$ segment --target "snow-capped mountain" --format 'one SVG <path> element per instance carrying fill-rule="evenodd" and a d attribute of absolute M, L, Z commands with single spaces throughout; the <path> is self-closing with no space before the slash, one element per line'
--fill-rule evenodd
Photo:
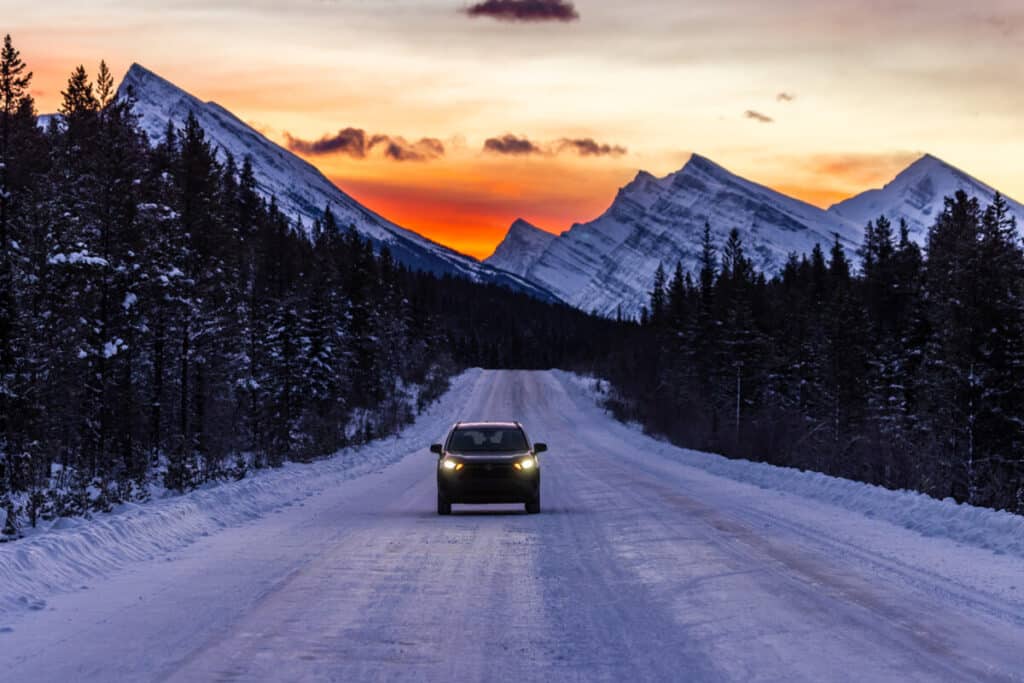
<path fill-rule="evenodd" d="M 585 310 L 612 316 L 621 305 L 622 312 L 634 316 L 647 301 L 654 273 L 660 262 L 671 268 L 679 260 L 685 268 L 696 270 L 705 221 L 710 223 L 716 243 L 722 244 L 733 227 L 737 228 L 756 267 L 769 273 L 780 269 L 790 252 L 807 253 L 818 243 L 826 248 L 838 237 L 850 252 L 859 244 L 863 229 L 849 220 L 738 177 L 704 157 L 695 154 L 681 170 L 660 179 L 642 171 L 618 193 L 609 210 L 592 222 L 576 225 L 553 240 L 525 272 L 525 277 L 548 289 L 567 302 Z M 515 262 L 509 254 L 500 254 L 499 264 Z"/>
<path fill-rule="evenodd" d="M 352 225 L 377 245 L 387 245 L 396 259 L 411 267 L 439 274 L 461 275 L 475 281 L 501 284 L 527 292 L 546 300 L 553 300 L 551 293 L 517 276 L 452 250 L 391 222 L 365 207 L 337 187 L 312 165 L 273 142 L 214 102 L 204 102 L 138 64 L 132 64 L 119 87 L 119 96 L 126 96 L 130 87 L 141 127 L 154 142 L 163 138 L 169 121 L 180 128 L 191 110 L 221 157 L 230 152 L 239 162 L 247 156 L 251 157 L 259 190 L 267 197 L 275 196 L 281 210 L 308 229 L 329 205 L 340 226 Z"/>
<path fill-rule="evenodd" d="M 693 272 L 697 269 L 704 221 L 709 221 L 716 243 L 721 246 L 731 228 L 738 228 L 756 267 L 769 274 L 779 271 L 791 252 L 808 253 L 817 243 L 826 249 L 837 235 L 854 261 L 867 223 L 883 214 L 895 223 L 905 217 L 914 240 L 924 244 L 928 229 L 943 210 L 944 198 L 962 189 L 985 205 L 993 200 L 996 190 L 931 155 L 923 156 L 883 188 L 868 191 L 823 210 L 738 177 L 704 157 L 695 154 L 680 171 L 659 179 L 641 170 L 632 182 L 620 189 L 610 208 L 596 220 L 575 226 L 553 239 L 528 240 L 537 229 L 517 221 L 488 263 L 507 268 L 547 288 L 566 301 L 585 310 L 611 315 L 620 307 L 626 315 L 636 315 L 649 298 L 648 292 L 659 262 L 670 268 L 678 261 Z M 1006 198 L 1020 225 L 1024 226 L 1024 206 Z"/>
<path fill-rule="evenodd" d="M 959 189 L 977 198 L 983 207 L 989 204 L 994 198 L 996 190 L 958 169 L 931 155 L 925 155 L 899 174 L 881 189 L 870 190 L 832 206 L 828 211 L 862 225 L 883 215 L 895 223 L 901 218 L 906 219 L 912 238 L 923 245 L 929 229 L 944 209 L 944 197 L 953 196 Z M 1019 225 L 1024 226 L 1024 206 L 1007 198 L 1010 207 L 1017 217 Z"/>
<path fill-rule="evenodd" d="M 523 277 L 532 265 L 555 239 L 556 235 L 545 231 L 520 218 L 513 222 L 503 240 L 485 262 L 493 266 Z"/>

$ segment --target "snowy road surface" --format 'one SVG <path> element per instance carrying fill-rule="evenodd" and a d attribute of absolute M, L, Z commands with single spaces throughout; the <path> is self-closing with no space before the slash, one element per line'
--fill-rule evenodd
<path fill-rule="evenodd" d="M 453 419 L 522 418 L 532 437 L 550 443 L 551 453 L 542 457 L 542 515 L 526 516 L 519 506 L 461 507 L 450 517 L 435 516 L 434 465 L 426 437 L 393 465 L 325 487 L 297 504 L 201 537 L 192 544 L 131 562 L 38 601 L 36 608 L 0 613 L 0 681 L 456 680 L 631 681 L 945 681 L 1024 680 L 1024 559 L 913 531 L 828 504 L 735 481 L 686 464 L 686 451 L 668 448 L 605 416 L 576 381 L 564 373 L 475 372 L 445 404 L 454 412 L 413 428 L 437 438 Z"/>

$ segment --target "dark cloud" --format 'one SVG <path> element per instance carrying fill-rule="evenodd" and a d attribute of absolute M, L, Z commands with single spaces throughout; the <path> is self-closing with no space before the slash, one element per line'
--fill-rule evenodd
<path fill-rule="evenodd" d="M 774 122 L 773 118 L 762 113 L 754 110 L 748 110 L 743 114 L 746 118 L 762 123 L 768 124 Z"/>
<path fill-rule="evenodd" d="M 423 138 L 415 142 L 409 142 L 399 136 L 376 135 L 371 138 L 367 148 L 372 149 L 378 146 L 382 146 L 386 157 L 396 161 L 428 161 L 444 157 L 445 150 L 442 142 L 435 138 Z"/>
<path fill-rule="evenodd" d="M 797 94 L 785 92 L 781 92 L 777 94 L 776 99 L 779 102 L 783 102 L 787 103 L 792 102 L 797 98 Z"/>
<path fill-rule="evenodd" d="M 576 139 L 564 138 L 558 142 L 559 151 L 570 149 L 574 150 L 581 156 L 619 156 L 627 153 L 627 148 L 617 145 L 612 145 L 605 143 L 599 143 L 591 138 L 578 138 Z"/>
<path fill-rule="evenodd" d="M 542 153 L 542 149 L 525 137 L 521 137 L 511 134 L 506 134 L 500 137 L 488 138 L 484 144 L 484 150 L 490 152 L 509 155 L 525 155 Z"/>
<path fill-rule="evenodd" d="M 286 142 L 289 149 L 296 152 L 312 155 L 345 154 L 356 159 L 364 159 L 371 150 L 380 147 L 385 157 L 397 161 L 428 161 L 444 157 L 445 151 L 443 143 L 435 138 L 423 138 L 418 141 L 411 142 L 402 137 L 379 134 L 368 136 L 365 130 L 353 128 L 346 128 L 333 135 L 326 135 L 315 141 L 304 140 L 285 133 Z"/>
<path fill-rule="evenodd" d="M 314 142 L 293 137 L 286 131 L 285 136 L 288 148 L 293 151 L 311 155 L 323 155 L 337 153 L 346 154 L 354 158 L 361 159 L 365 157 L 367 149 L 366 133 L 362 129 L 347 128 L 339 130 L 335 135 L 325 135 Z"/>
<path fill-rule="evenodd" d="M 488 17 L 503 21 L 530 22 L 557 21 L 567 22 L 579 19 L 579 15 L 573 4 L 564 0 L 483 0 L 462 10 L 466 14 L 471 17 Z"/>
<path fill-rule="evenodd" d="M 628 153 L 624 146 L 600 143 L 591 138 L 562 138 L 551 143 L 537 144 L 527 138 L 509 134 L 501 136 L 487 139 L 484 144 L 484 151 L 500 154 L 524 156 L 533 154 L 552 156 L 560 154 L 566 151 L 573 151 L 582 156 L 618 156 Z"/>

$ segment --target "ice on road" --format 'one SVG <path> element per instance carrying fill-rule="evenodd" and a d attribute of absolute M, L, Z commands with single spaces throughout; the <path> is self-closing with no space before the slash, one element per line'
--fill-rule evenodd
<path fill-rule="evenodd" d="M 687 462 L 687 452 L 661 444 L 603 414 L 573 377 L 559 372 L 486 371 L 456 385 L 462 395 L 445 399 L 455 414 L 425 417 L 392 463 L 318 489 L 299 503 L 202 536 L 190 544 L 119 564 L 25 609 L 0 612 L 0 681 L 458 680 L 565 681 L 1024 681 L 1024 558 L 920 533 L 818 500 L 725 478 Z M 526 516 L 521 506 L 457 507 L 450 518 L 435 515 L 434 457 L 426 448 L 455 419 L 518 419 L 552 451 L 542 457 L 542 515 Z M 52 576 L 74 576 L 83 570 L 50 566 Z"/>

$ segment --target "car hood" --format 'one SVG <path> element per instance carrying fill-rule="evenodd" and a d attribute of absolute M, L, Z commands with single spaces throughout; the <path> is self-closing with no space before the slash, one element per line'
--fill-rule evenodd
<path fill-rule="evenodd" d="M 510 462 L 518 460 L 526 456 L 530 455 L 530 451 L 519 451 L 514 453 L 476 452 L 448 452 L 447 455 L 457 459 L 475 462 Z"/>

